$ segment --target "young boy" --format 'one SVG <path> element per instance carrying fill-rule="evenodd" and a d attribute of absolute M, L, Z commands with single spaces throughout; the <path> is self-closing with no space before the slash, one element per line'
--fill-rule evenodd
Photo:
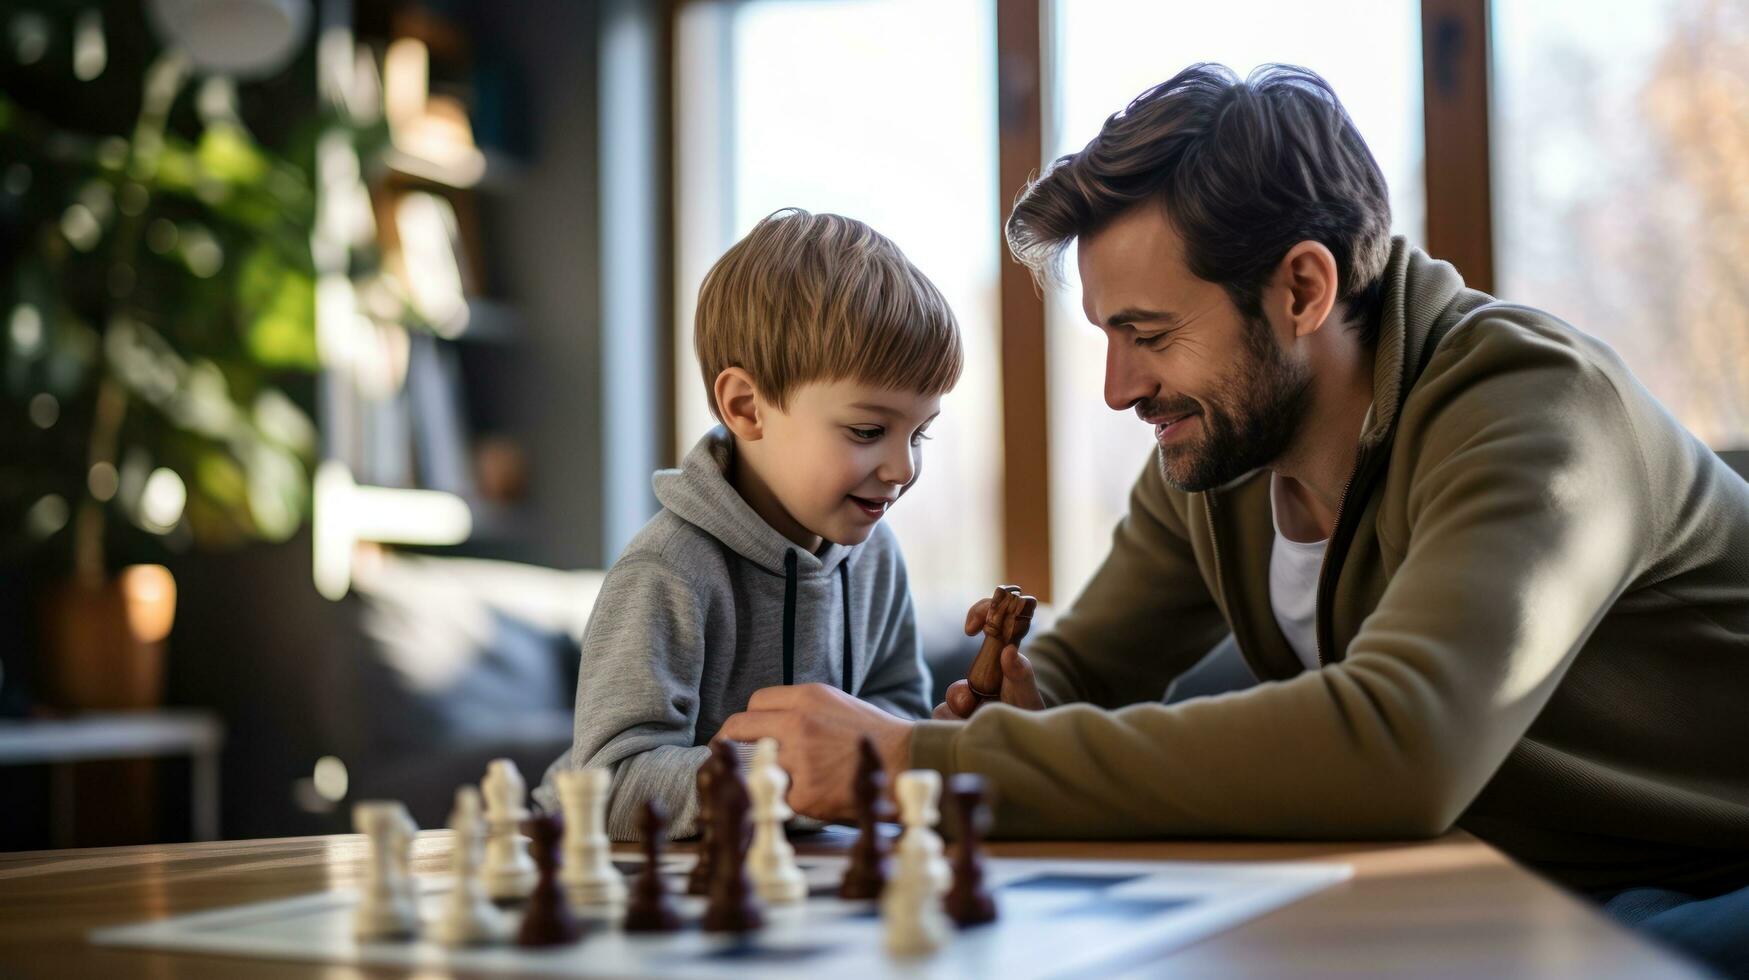
<path fill-rule="evenodd" d="M 922 442 L 944 395 L 959 379 L 963 357 L 956 321 L 939 291 L 891 242 L 860 221 L 787 209 L 767 217 L 718 261 L 700 287 L 694 342 L 717 426 L 688 453 L 680 469 L 658 472 L 652 481 L 661 508 L 609 571 L 584 637 L 572 748 L 553 763 L 537 796 L 551 807 L 555 771 L 594 766 L 614 771 L 607 832 L 616 840 L 636 839 L 638 810 L 647 798 L 661 800 L 676 838 L 694 833 L 696 772 L 721 724 L 763 686 L 817 682 L 832 685 L 896 715 L 918 719 L 928 714 L 929 675 L 921 658 L 903 556 L 881 517 L 918 478 Z"/>

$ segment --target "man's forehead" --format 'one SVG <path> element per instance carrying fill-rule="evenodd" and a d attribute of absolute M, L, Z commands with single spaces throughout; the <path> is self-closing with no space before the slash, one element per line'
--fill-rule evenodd
<path fill-rule="evenodd" d="M 1130 308 L 1166 310 L 1193 294 L 1198 281 L 1185 266 L 1182 240 L 1160 207 L 1146 206 L 1132 209 L 1078 243 L 1077 262 L 1083 288 L 1083 308 L 1088 320 L 1102 325 L 1113 313 Z"/>

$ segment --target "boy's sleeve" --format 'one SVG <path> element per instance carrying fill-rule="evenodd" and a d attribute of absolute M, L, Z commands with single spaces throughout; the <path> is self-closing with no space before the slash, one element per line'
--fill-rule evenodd
<path fill-rule="evenodd" d="M 553 768 L 609 768 L 614 774 L 606 831 L 615 840 L 637 839 L 640 805 L 647 799 L 660 800 L 670 817 L 670 836 L 683 837 L 694 833 L 696 769 L 709 756 L 709 747 L 694 745 L 705 650 L 705 609 L 693 587 L 671 568 L 652 560 L 634 560 L 613 566 L 598 597 L 585 634 L 576 701 L 573 745 Z"/>
<path fill-rule="evenodd" d="M 909 719 L 925 718 L 929 715 L 930 672 L 924 659 L 905 567 L 902 556 L 895 546 L 891 552 L 893 560 L 892 586 L 885 616 L 878 633 L 879 645 L 874 652 L 869 673 L 857 694 L 859 698 L 875 705 L 892 714 Z"/>

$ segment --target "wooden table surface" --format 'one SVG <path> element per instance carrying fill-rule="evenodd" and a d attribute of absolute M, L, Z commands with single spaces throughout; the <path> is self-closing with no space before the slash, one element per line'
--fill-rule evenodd
<path fill-rule="evenodd" d="M 1678 957 L 1613 924 L 1591 907 L 1527 872 L 1475 838 L 1457 832 L 1432 842 L 1379 844 L 1139 842 L 994 842 L 989 849 L 998 856 L 1213 860 L 1337 860 L 1354 865 L 1354 879 L 1165 957 L 1145 957 L 1127 967 L 1134 976 L 1216 977 L 1345 975 L 1487 977 L 1690 977 L 1703 975 Z M 362 836 L 336 836 L 0 854 L 0 977 L 321 977 L 326 980 L 403 975 L 398 971 L 98 948 L 84 938 L 94 928 L 353 885 L 361 880 L 366 849 Z M 414 846 L 414 866 L 419 873 L 448 872 L 449 831 L 421 832 Z"/>

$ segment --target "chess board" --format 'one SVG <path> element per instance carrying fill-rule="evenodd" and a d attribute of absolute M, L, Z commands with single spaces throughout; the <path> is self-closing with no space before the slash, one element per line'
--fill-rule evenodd
<path fill-rule="evenodd" d="M 988 858 L 985 877 L 1000 910 L 997 922 L 954 933 L 939 951 L 919 959 L 889 956 L 877 903 L 840 901 L 835 888 L 847 860 L 842 855 L 800 858 L 811 896 L 798 906 L 766 906 L 764 929 L 739 937 L 701 932 L 704 899 L 679 897 L 684 928 L 673 934 L 637 935 L 620 931 L 611 913 L 579 909 L 589 928 L 580 944 L 553 949 L 524 949 L 511 944 L 451 950 L 430 939 L 360 942 L 351 935 L 356 893 L 335 890 L 96 931 L 90 940 L 101 945 L 348 965 L 514 972 L 528 975 L 800 978 L 805 977 L 1040 977 L 1091 976 L 1198 941 L 1349 878 L 1349 865 L 1323 863 L 1211 863 Z M 420 876 L 420 907 L 426 927 L 434 923 L 451 884 L 447 878 Z M 678 896 L 694 858 L 676 854 L 663 860 L 663 873 Z M 615 854 L 615 862 L 629 877 L 642 867 L 634 856 Z M 520 910 L 513 907 L 500 910 L 511 932 Z"/>

